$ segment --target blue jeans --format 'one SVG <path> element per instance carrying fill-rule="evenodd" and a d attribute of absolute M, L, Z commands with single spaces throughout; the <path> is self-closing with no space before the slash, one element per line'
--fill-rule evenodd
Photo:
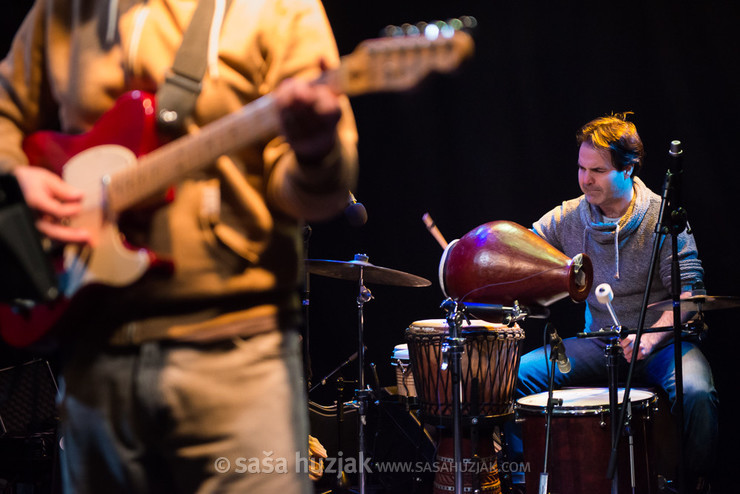
<path fill-rule="evenodd" d="M 682 346 L 682 359 L 684 406 L 684 431 L 685 435 L 684 452 L 690 476 L 707 476 L 715 463 L 718 440 L 718 406 L 719 402 L 714 384 L 710 366 L 700 349 L 694 343 L 683 341 Z M 604 352 L 608 342 L 601 338 L 574 338 L 565 339 L 564 344 L 573 369 L 567 374 L 562 374 L 556 367 L 554 383 L 555 389 L 573 386 L 606 386 L 608 379 Z M 672 404 L 676 402 L 674 348 L 673 342 L 657 349 L 645 359 L 636 362 L 632 385 L 660 388 L 666 392 Z M 522 356 L 518 376 L 516 399 L 548 390 L 548 374 L 550 363 L 543 347 Z M 521 461 L 523 448 L 520 427 L 510 421 L 507 425 L 509 447 L 512 460 Z M 622 382 L 626 379 L 629 364 L 623 357 L 619 357 L 619 377 Z M 515 478 L 517 482 L 523 482 L 523 478 Z"/>

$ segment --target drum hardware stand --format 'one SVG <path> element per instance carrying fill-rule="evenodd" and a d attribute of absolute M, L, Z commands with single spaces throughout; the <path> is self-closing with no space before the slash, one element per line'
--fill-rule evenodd
<path fill-rule="evenodd" d="M 477 378 L 471 378 L 471 427 L 470 432 L 471 438 L 470 442 L 471 446 L 471 458 L 474 464 L 471 477 L 471 488 L 473 493 L 477 494 L 481 492 L 480 478 L 479 476 L 481 459 L 478 451 L 479 437 L 479 416 L 480 412 L 479 401 L 479 382 Z"/>
<path fill-rule="evenodd" d="M 468 313 L 475 316 L 496 316 L 496 318 L 501 318 L 501 324 L 511 327 L 516 323 L 525 319 L 529 316 L 535 317 L 534 313 L 527 307 L 521 307 L 516 300 L 511 307 L 495 304 L 467 303 L 459 303 L 466 319 Z M 487 318 L 481 317 L 482 320 Z"/>
<path fill-rule="evenodd" d="M 309 321 L 310 303 L 310 272 L 306 269 L 304 275 L 304 283 L 301 303 L 303 311 L 303 336 L 304 370 L 306 377 L 306 385 L 309 392 L 312 390 L 312 381 L 313 377 L 309 345 L 310 341 Z M 308 258 L 310 238 L 312 234 L 312 229 L 310 225 L 305 224 L 303 230 L 303 236 L 304 258 Z"/>
<path fill-rule="evenodd" d="M 310 393 L 319 387 L 326 384 L 326 383 L 332 376 L 338 372 L 343 368 L 348 365 L 352 362 L 357 359 L 357 351 L 328 374 L 322 378 L 319 382 L 314 385 L 309 389 L 309 393 Z"/>
<path fill-rule="evenodd" d="M 540 475 L 539 494 L 548 494 L 548 483 L 549 479 L 548 466 L 549 448 L 551 437 L 551 423 L 553 408 L 562 404 L 563 400 L 558 398 L 554 398 L 554 381 L 558 350 L 558 345 L 562 345 L 562 340 L 556 343 L 551 340 L 550 361 L 550 370 L 548 382 L 548 397 L 546 409 L 546 432 L 544 456 L 543 469 Z"/>
<path fill-rule="evenodd" d="M 364 340 L 364 304 L 373 299 L 371 292 L 364 284 L 364 267 L 360 265 L 359 270 L 357 305 L 358 315 L 358 349 L 357 353 L 358 367 L 358 385 L 355 392 L 355 396 L 359 407 L 359 417 L 358 440 L 359 457 L 358 461 L 359 467 L 359 490 L 360 494 L 366 494 L 366 474 L 364 466 L 364 462 L 366 453 L 365 436 L 365 430 L 367 423 L 367 415 L 368 399 L 370 392 L 366 387 L 364 373 L 364 355 L 365 351 Z M 359 254 L 355 256 L 356 260 L 368 261 L 369 257 Z"/>
<path fill-rule="evenodd" d="M 449 329 L 449 334 L 441 348 L 442 356 L 441 368 L 445 370 L 450 367 L 450 378 L 452 393 L 452 411 L 454 450 L 454 468 L 455 474 L 454 479 L 455 493 L 463 493 L 462 450 L 462 430 L 461 423 L 462 415 L 461 411 L 462 401 L 461 372 L 461 358 L 464 351 L 464 339 L 460 338 L 459 330 L 466 316 L 457 301 L 446 299 L 441 306 L 447 312 L 446 319 Z"/>
<path fill-rule="evenodd" d="M 684 419 L 681 320 L 681 307 L 680 303 L 681 281 L 678 253 L 678 235 L 688 227 L 686 211 L 679 205 L 680 199 L 682 171 L 681 162 L 682 155 L 681 142 L 675 139 L 670 145 L 669 154 L 672 162 L 666 173 L 658 219 L 656 225 L 653 246 L 647 280 L 633 348 L 638 349 L 642 335 L 652 283 L 662 239 L 665 235 L 670 234 L 672 242 L 671 285 L 673 304 L 673 329 L 675 388 L 676 433 L 678 438 L 678 493 L 685 493 L 685 483 L 686 464 L 684 456 L 684 436 L 683 431 Z M 621 432 L 626 425 L 627 406 L 623 406 L 621 410 L 617 433 L 614 438 L 607 474 L 607 478 L 613 478 L 616 468 L 618 444 Z M 633 355 L 630 364 L 624 391 L 624 404 L 629 403 L 629 395 L 634 368 L 637 358 Z"/>
<path fill-rule="evenodd" d="M 337 451 L 341 453 L 343 447 L 341 442 L 342 432 L 342 425 L 344 422 L 344 384 L 356 384 L 356 381 L 346 381 L 340 376 L 337 380 L 337 390 L 338 396 L 337 407 Z M 336 484 L 340 492 L 348 492 L 349 481 L 344 471 L 341 468 L 336 475 Z"/>
<path fill-rule="evenodd" d="M 618 406 L 619 402 L 618 377 L 618 360 L 622 353 L 622 349 L 619 343 L 619 336 L 609 338 L 609 342 L 604 350 L 608 377 L 609 401 L 610 411 L 611 433 L 612 436 L 611 441 L 612 449 L 615 450 L 617 442 L 617 438 L 620 433 Z M 612 494 L 618 493 L 618 472 L 615 470 L 611 478 L 612 482 Z M 623 409 L 628 409 L 630 408 L 628 399 L 625 392 L 625 397 L 623 401 Z"/>
<path fill-rule="evenodd" d="M 441 369 L 446 370 L 450 367 L 450 380 L 452 392 L 452 412 L 455 474 L 454 487 L 456 493 L 463 493 L 462 424 L 462 379 L 461 359 L 464 352 L 464 339 L 460 335 L 460 329 L 464 320 L 468 320 L 468 305 L 479 312 L 490 314 L 501 315 L 505 324 L 510 326 L 526 317 L 527 313 L 515 302 L 514 307 L 504 307 L 499 305 L 477 304 L 464 304 L 449 298 L 442 303 L 441 307 L 446 313 L 446 319 L 449 329 L 449 334 L 441 348 Z M 477 429 L 478 418 L 473 416 L 471 424 Z M 475 483 L 478 476 L 473 475 Z"/>

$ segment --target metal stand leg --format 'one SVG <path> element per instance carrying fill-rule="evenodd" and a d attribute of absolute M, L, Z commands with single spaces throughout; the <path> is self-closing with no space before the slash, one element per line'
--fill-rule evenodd
<path fill-rule="evenodd" d="M 463 493 L 463 483 L 462 438 L 462 427 L 461 423 L 462 415 L 461 409 L 462 401 L 461 372 L 461 358 L 464 351 L 464 340 L 459 337 L 459 330 L 465 315 L 459 310 L 457 302 L 448 299 L 443 305 L 448 314 L 446 318 L 449 329 L 449 336 L 442 348 L 443 356 L 443 370 L 449 366 L 452 390 L 452 412 L 454 447 L 455 489 L 456 493 Z"/>
<path fill-rule="evenodd" d="M 359 291 L 357 299 L 358 317 L 358 384 L 356 392 L 356 397 L 359 407 L 359 415 L 358 442 L 359 456 L 358 460 L 359 472 L 359 490 L 360 494 L 366 494 L 366 474 L 364 466 L 366 453 L 365 436 L 365 431 L 367 423 L 367 409 L 369 392 L 366 388 L 364 373 L 364 304 L 373 298 L 371 292 L 364 284 L 364 269 L 360 266 L 359 277 Z"/>
<path fill-rule="evenodd" d="M 612 450 L 615 450 L 618 443 L 618 436 L 622 431 L 627 432 L 630 455 L 630 476 L 631 480 L 630 485 L 634 491 L 636 482 L 635 478 L 634 445 L 631 424 L 630 425 L 631 413 L 631 403 L 627 395 L 621 406 L 626 407 L 627 418 L 623 429 L 620 422 L 621 415 L 618 409 L 619 405 L 618 370 L 619 359 L 622 354 L 622 349 L 619 343 L 619 337 L 611 339 L 605 350 L 605 356 L 607 360 L 607 366 L 609 390 L 610 416 L 612 439 L 611 440 Z M 619 472 L 615 462 L 614 473 L 612 480 L 612 493 L 616 494 L 618 491 L 618 484 Z"/>
<path fill-rule="evenodd" d="M 562 399 L 556 399 L 553 397 L 554 389 L 554 378 L 556 359 L 556 352 L 551 350 L 551 362 L 549 383 L 548 390 L 548 397 L 546 409 L 546 435 L 544 455 L 543 469 L 540 475 L 539 494 L 548 494 L 548 484 L 549 480 L 548 465 L 549 449 L 551 437 L 551 421 L 554 406 L 562 404 Z"/>

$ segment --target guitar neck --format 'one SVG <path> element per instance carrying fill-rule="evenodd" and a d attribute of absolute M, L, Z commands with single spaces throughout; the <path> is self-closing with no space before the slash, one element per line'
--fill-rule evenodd
<path fill-rule="evenodd" d="M 266 95 L 244 106 L 241 110 L 205 126 L 198 131 L 171 142 L 139 158 L 137 165 L 120 170 L 109 177 L 107 188 L 107 209 L 113 213 L 119 213 L 164 190 L 184 177 L 215 162 L 218 157 L 238 149 L 264 141 L 277 135 L 280 129 L 279 115 L 273 97 Z M 328 85 L 335 93 L 350 96 L 382 91 L 401 91 L 411 88 L 431 72 L 447 72 L 458 66 L 461 61 L 472 54 L 473 44 L 469 35 L 461 31 L 433 39 L 423 36 L 406 36 L 363 41 L 351 54 L 342 57 L 340 66 L 335 70 L 324 72 L 315 83 Z"/>
<path fill-rule="evenodd" d="M 279 121 L 276 106 L 272 97 L 267 95 L 247 104 L 238 111 L 228 115 L 201 128 L 195 133 L 187 135 L 170 142 L 139 158 L 137 165 L 119 171 L 111 176 L 107 188 L 108 209 L 112 212 L 119 213 L 144 200 L 164 190 L 184 177 L 215 162 L 219 156 L 273 137 L 279 132 Z"/>

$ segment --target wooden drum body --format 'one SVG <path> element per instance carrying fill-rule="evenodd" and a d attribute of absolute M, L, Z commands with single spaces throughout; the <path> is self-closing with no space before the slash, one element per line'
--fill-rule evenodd
<path fill-rule="evenodd" d="M 608 388 L 574 388 L 554 391 L 554 398 L 563 400 L 562 405 L 553 407 L 550 446 L 548 455 L 549 491 L 553 494 L 610 494 L 612 481 L 606 477 L 611 450 L 611 432 Z M 651 478 L 653 449 L 648 447 L 652 437 L 651 428 L 657 409 L 657 397 L 653 392 L 634 388 L 630 393 L 632 408 L 631 429 L 633 433 L 636 494 L 655 492 L 655 480 Z M 516 403 L 517 420 L 521 423 L 524 452 L 524 461 L 528 468 L 525 474 L 528 491 L 531 485 L 535 493 L 539 484 L 539 475 L 543 468 L 546 433 L 546 408 L 548 393 L 544 392 L 518 399 Z M 630 457 L 628 437 L 621 437 L 619 450 L 618 475 L 619 492 L 631 492 Z M 620 390 L 620 401 L 624 393 Z"/>
<path fill-rule="evenodd" d="M 397 395 L 408 398 L 414 398 L 417 396 L 413 374 L 409 359 L 409 352 L 407 344 L 400 344 L 395 346 L 391 360 L 391 366 L 395 368 L 397 391 Z"/>
<path fill-rule="evenodd" d="M 521 345 L 524 338 L 524 331 L 516 325 L 509 327 L 504 325 L 475 320 L 471 325 L 463 324 L 460 330 L 460 337 L 464 339 L 464 352 L 461 359 L 462 417 L 500 417 L 513 413 L 514 397 Z M 453 400 L 450 369 L 442 369 L 442 347 L 450 331 L 444 319 L 429 319 L 412 323 L 405 333 L 421 412 L 427 418 L 451 418 Z"/>

